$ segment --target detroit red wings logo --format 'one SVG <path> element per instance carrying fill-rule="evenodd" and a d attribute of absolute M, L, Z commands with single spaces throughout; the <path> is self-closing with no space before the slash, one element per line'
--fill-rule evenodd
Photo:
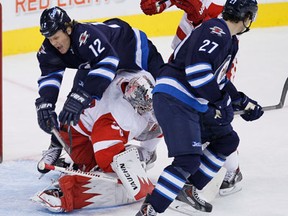
<path fill-rule="evenodd" d="M 79 38 L 79 47 L 81 47 L 81 46 L 86 44 L 87 43 L 87 39 L 88 39 L 90 35 L 86 32 L 88 31 L 86 31 L 82 33 Z"/>
<path fill-rule="evenodd" d="M 216 34 L 221 37 L 222 35 L 226 34 L 223 30 L 223 29 L 217 26 L 212 27 L 210 28 L 211 30 L 211 34 Z"/>

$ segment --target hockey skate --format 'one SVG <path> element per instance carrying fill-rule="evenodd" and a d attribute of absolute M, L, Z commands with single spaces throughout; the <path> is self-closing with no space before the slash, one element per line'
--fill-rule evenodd
<path fill-rule="evenodd" d="M 141 207 L 139 212 L 135 215 L 138 216 L 156 216 L 157 214 L 157 213 L 154 209 L 153 207 L 148 201 L 150 194 L 147 194 L 146 198 Z"/>
<path fill-rule="evenodd" d="M 243 179 L 242 174 L 239 168 L 239 167 L 234 171 L 227 171 L 225 175 L 224 179 L 221 185 L 219 192 L 220 196 L 226 196 L 237 192 L 241 190 L 242 190 L 241 180 Z"/>
<path fill-rule="evenodd" d="M 200 198 L 196 190 L 197 190 L 193 185 L 189 184 L 185 184 L 183 188 L 178 195 L 175 200 L 171 203 L 170 208 L 179 212 L 189 215 L 196 215 L 200 213 L 201 212 L 211 212 L 212 210 L 212 205 L 204 200 Z"/>
<path fill-rule="evenodd" d="M 37 167 L 38 171 L 43 174 L 45 174 L 49 172 L 50 171 L 46 169 L 42 170 L 39 168 L 39 164 L 43 163 L 43 162 L 50 165 L 56 165 L 56 163 L 60 156 L 62 151 L 62 147 L 57 146 L 57 145 L 52 142 L 51 143 L 48 149 L 48 150 L 43 151 L 41 160 L 38 162 Z"/>

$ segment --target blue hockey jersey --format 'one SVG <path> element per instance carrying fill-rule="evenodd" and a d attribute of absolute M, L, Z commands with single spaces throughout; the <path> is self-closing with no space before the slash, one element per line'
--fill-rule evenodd
<path fill-rule="evenodd" d="M 45 39 L 37 55 L 41 72 L 41 76 L 38 81 L 39 92 L 40 96 L 53 103 L 56 103 L 63 77 L 65 69 L 70 68 L 78 69 L 86 71 L 87 77 L 84 83 L 84 87 L 86 91 L 96 98 L 101 98 L 103 93 L 114 77 L 117 69 L 124 69 L 139 70 L 141 69 L 148 70 L 148 59 L 149 51 L 148 40 L 145 33 L 137 29 L 133 29 L 129 24 L 119 19 L 114 19 L 108 20 L 103 23 L 77 23 L 73 26 L 73 30 L 70 36 L 71 40 L 71 45 L 70 49 L 67 53 L 62 54 L 55 48 L 51 44 L 48 39 Z M 164 63 L 160 61 L 159 66 Z"/>
<path fill-rule="evenodd" d="M 229 29 L 224 20 L 220 19 L 212 19 L 205 22 L 197 28 L 177 46 L 169 62 L 161 68 L 160 75 L 157 79 L 153 93 L 162 92 L 170 95 L 190 106 L 200 112 L 205 112 L 208 108 L 208 103 L 212 104 L 222 98 L 223 90 L 226 85 L 229 85 L 229 91 L 232 90 L 232 94 L 237 95 L 237 90 L 229 80 L 226 75 L 238 50 L 238 40 L 236 36 L 231 36 Z"/>

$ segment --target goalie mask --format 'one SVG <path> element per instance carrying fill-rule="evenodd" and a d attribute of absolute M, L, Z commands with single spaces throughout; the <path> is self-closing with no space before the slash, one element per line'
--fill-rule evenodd
<path fill-rule="evenodd" d="M 125 89 L 124 96 L 123 96 L 133 107 L 136 111 L 137 112 L 141 115 L 152 110 L 152 91 L 154 86 L 150 80 L 145 76 L 140 76 L 142 77 L 138 77 L 132 78 L 128 84 Z"/>

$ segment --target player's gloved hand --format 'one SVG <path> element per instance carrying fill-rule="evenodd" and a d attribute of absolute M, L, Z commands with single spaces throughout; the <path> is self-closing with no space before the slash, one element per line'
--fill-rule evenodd
<path fill-rule="evenodd" d="M 157 14 L 163 12 L 166 8 L 166 4 L 165 2 L 160 4 L 158 3 L 161 1 L 157 0 L 141 0 L 140 5 L 141 8 L 144 13 L 144 14 L 148 15 L 152 15 Z"/>
<path fill-rule="evenodd" d="M 58 125 L 57 116 L 54 110 L 55 110 L 55 106 L 54 104 L 49 102 L 44 98 L 39 97 L 39 98 L 36 99 L 35 103 L 37 114 L 38 123 L 41 129 L 46 132 L 50 134 L 51 134 L 52 127 L 54 127 L 58 128 Z"/>
<path fill-rule="evenodd" d="M 233 106 L 232 108 L 231 100 L 230 96 L 226 93 L 225 93 L 222 98 L 222 99 L 217 101 L 212 105 L 215 109 L 215 113 L 214 118 L 216 122 L 218 122 L 219 125 L 226 125 L 231 123 L 234 117 Z"/>
<path fill-rule="evenodd" d="M 242 114 L 241 116 L 244 120 L 248 121 L 252 121 L 257 119 L 261 117 L 263 114 L 264 113 L 261 106 L 255 101 L 246 96 L 243 92 L 239 92 L 240 98 L 237 99 L 232 101 L 232 105 L 234 110 L 237 111 L 241 110 L 245 110 L 245 114 Z"/>
<path fill-rule="evenodd" d="M 205 18 L 207 14 L 206 9 L 205 7 L 200 0 L 172 0 L 171 2 L 174 4 L 179 8 L 183 10 L 187 13 L 187 19 L 195 26 L 199 25 Z"/>
<path fill-rule="evenodd" d="M 82 89 L 78 88 L 76 91 L 70 92 L 65 103 L 63 108 L 59 115 L 59 120 L 62 124 L 66 124 L 70 125 L 73 121 L 73 125 L 75 125 L 79 122 L 80 115 L 85 108 L 89 107 L 89 106 L 92 101 L 92 97 L 86 92 Z"/>

